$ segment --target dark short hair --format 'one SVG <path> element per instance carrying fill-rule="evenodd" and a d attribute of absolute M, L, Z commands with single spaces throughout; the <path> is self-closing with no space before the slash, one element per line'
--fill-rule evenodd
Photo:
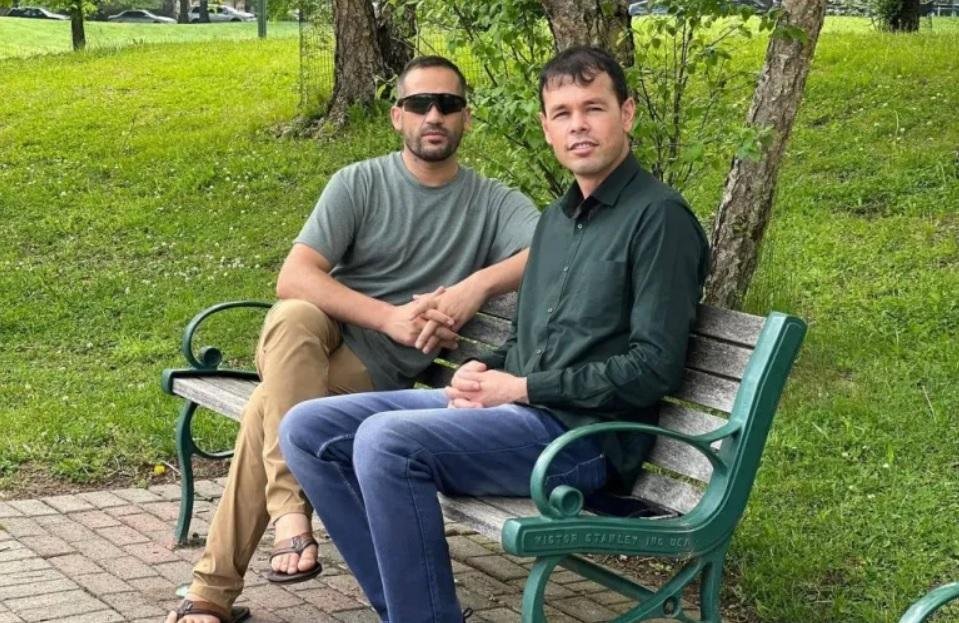
<path fill-rule="evenodd" d="M 444 68 L 453 72 L 457 76 L 460 86 L 460 91 L 459 95 L 466 96 L 467 92 L 467 84 L 466 79 L 462 72 L 453 62 L 446 58 L 434 55 L 418 56 L 407 63 L 398 77 L 396 87 L 398 92 L 401 90 L 404 79 L 412 70 L 439 67 Z"/>
<path fill-rule="evenodd" d="M 559 53 L 544 66 L 540 74 L 539 83 L 539 96 L 541 111 L 545 112 L 543 93 L 551 81 L 569 78 L 575 83 L 582 86 L 589 85 L 599 74 L 606 73 L 611 79 L 618 102 L 622 104 L 629 96 L 624 71 L 618 62 L 606 51 L 598 47 L 580 46 L 573 46 Z"/>

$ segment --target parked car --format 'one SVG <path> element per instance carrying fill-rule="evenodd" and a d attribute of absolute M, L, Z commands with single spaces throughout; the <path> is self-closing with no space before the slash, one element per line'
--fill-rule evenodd
<path fill-rule="evenodd" d="M 117 14 L 108 16 L 108 21 L 130 23 L 164 23 L 175 24 L 177 20 L 167 17 L 157 15 L 149 11 L 140 9 L 128 9 Z"/>
<path fill-rule="evenodd" d="M 257 17 L 253 13 L 242 11 L 226 5 L 219 5 L 209 4 L 208 11 L 210 22 L 230 22 L 255 21 Z M 200 7 L 194 4 L 189 11 L 189 22 L 196 23 L 200 21 Z"/>
<path fill-rule="evenodd" d="M 66 15 L 53 12 L 41 7 L 13 7 L 7 14 L 8 17 L 17 17 L 41 19 L 64 20 L 71 19 Z"/>
<path fill-rule="evenodd" d="M 629 4 L 627 9 L 630 16 L 641 16 L 650 14 L 657 15 L 668 14 L 668 8 L 662 4 L 659 4 L 654 1 L 646 0 L 638 0 Z M 780 4 L 782 0 L 731 0 L 733 5 L 747 7 L 758 13 L 764 13 L 774 6 Z"/>

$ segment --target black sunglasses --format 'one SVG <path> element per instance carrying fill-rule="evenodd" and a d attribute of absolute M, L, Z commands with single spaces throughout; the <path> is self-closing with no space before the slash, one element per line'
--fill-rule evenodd
<path fill-rule="evenodd" d="M 425 115 L 435 105 L 442 115 L 447 115 L 459 112 L 465 108 L 467 103 L 465 98 L 461 96 L 449 93 L 421 93 L 397 99 L 396 105 L 405 111 L 420 115 Z"/>

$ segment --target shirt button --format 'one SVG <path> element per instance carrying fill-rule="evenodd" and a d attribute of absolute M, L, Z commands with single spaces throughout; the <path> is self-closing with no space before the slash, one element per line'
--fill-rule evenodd
<path fill-rule="evenodd" d="M 581 230 L 583 227 L 583 225 L 582 224 L 578 224 L 577 227 L 577 229 Z"/>
<path fill-rule="evenodd" d="M 553 308 L 551 307 L 550 306 L 547 310 L 547 313 L 551 313 L 553 312 Z"/>
<path fill-rule="evenodd" d="M 563 272 L 568 272 L 569 268 L 569 266 L 564 266 L 562 269 Z"/>
<path fill-rule="evenodd" d="M 541 349 L 536 349 L 536 354 L 542 354 L 543 350 Z"/>

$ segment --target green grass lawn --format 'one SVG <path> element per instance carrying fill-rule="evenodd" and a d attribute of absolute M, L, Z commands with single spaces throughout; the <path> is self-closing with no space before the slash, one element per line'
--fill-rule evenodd
<path fill-rule="evenodd" d="M 88 49 L 115 48 L 138 44 L 228 40 L 247 40 L 257 38 L 257 26 L 256 22 L 205 24 L 138 24 L 88 21 L 84 24 Z M 4 17 L 0 17 L 0 58 L 17 57 L 66 52 L 72 49 L 70 22 Z M 294 22 L 269 22 L 268 27 L 268 38 L 288 38 L 298 35 L 298 24 Z"/>
<path fill-rule="evenodd" d="M 244 298 L 269 299 L 280 263 L 327 178 L 339 166 L 398 146 L 384 117 L 357 122 L 333 138 L 311 141 L 275 138 L 274 128 L 296 114 L 298 68 L 296 39 L 199 42 L 0 60 L 0 84 L 5 114 L 0 116 L 0 360 L 0 489 L 17 490 L 25 465 L 69 482 L 93 483 L 116 477 L 145 479 L 154 464 L 172 460 L 175 403 L 157 388 L 161 368 L 183 364 L 177 352 L 180 329 L 194 312 L 217 301 Z M 727 599 L 754 620 L 769 622 L 894 622 L 909 603 L 934 584 L 959 578 L 959 218 L 959 126 L 956 122 L 959 37 L 944 18 L 918 36 L 879 35 L 853 19 L 828 22 L 780 181 L 775 214 L 748 304 L 749 312 L 788 311 L 809 320 L 810 333 L 775 424 L 751 502 L 731 548 Z M 253 314 L 211 329 L 229 358 L 251 352 L 258 317 Z M 699 176 L 687 194 L 705 221 L 718 203 L 724 170 Z M 217 421 L 203 425 L 204 441 L 214 446 L 230 443 L 230 425 Z M 475 163 L 498 147 L 466 140 L 466 155 Z"/>

